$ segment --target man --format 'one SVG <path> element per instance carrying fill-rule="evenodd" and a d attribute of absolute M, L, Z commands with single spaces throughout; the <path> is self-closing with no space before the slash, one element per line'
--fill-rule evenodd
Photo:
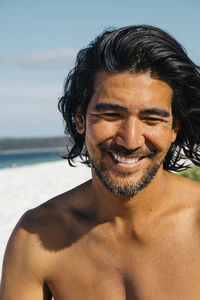
<path fill-rule="evenodd" d="M 200 300 L 200 184 L 169 172 L 185 169 L 183 156 L 200 166 L 200 81 L 199 68 L 188 57 L 180 45 L 171 36 L 159 29 L 149 26 L 132 26 L 115 30 L 105 32 L 87 47 L 79 52 L 75 68 L 71 71 L 66 82 L 64 95 L 58 103 L 66 123 L 66 132 L 71 134 L 73 144 L 66 157 L 71 165 L 76 157 L 80 156 L 85 163 L 92 167 L 92 179 L 78 187 L 51 200 L 25 214 L 16 227 L 9 241 L 5 255 L 0 300 L 28 300 L 51 299 L 52 294 L 55 300 L 78 300 L 83 299 L 94 300 Z"/>

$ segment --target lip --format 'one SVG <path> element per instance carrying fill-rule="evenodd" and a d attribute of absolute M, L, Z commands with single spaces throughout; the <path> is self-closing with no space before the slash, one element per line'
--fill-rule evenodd
<path fill-rule="evenodd" d="M 132 163 L 120 162 L 114 158 L 114 155 L 110 152 L 108 152 L 108 153 L 115 165 L 117 165 L 119 167 L 129 169 L 134 168 L 139 165 L 140 165 L 143 160 L 146 157 L 144 156 L 140 157 L 139 156 L 139 160 L 135 161 L 137 162 Z M 126 157 L 126 159 L 138 159 L 138 158 L 138 157 Z M 119 154 L 118 156 L 120 156 Z"/>

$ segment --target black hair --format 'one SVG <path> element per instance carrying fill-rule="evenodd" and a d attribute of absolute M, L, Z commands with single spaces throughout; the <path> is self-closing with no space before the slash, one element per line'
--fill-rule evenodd
<path fill-rule="evenodd" d="M 173 90 L 172 108 L 173 120 L 178 120 L 179 124 L 179 129 L 176 140 L 171 145 L 164 161 L 164 170 L 181 171 L 189 166 L 181 159 L 186 158 L 200 167 L 200 67 L 191 60 L 184 49 L 174 38 L 164 31 L 156 27 L 145 25 L 138 26 L 130 26 L 118 29 L 112 29 L 105 31 L 100 35 L 86 48 L 80 50 L 77 56 L 75 67 L 71 70 L 66 80 L 64 90 L 64 95 L 60 98 L 58 106 L 62 114 L 66 125 L 65 129 L 65 133 L 71 136 L 72 144 L 71 148 L 64 157 L 68 159 L 69 164 L 73 165 L 74 159 L 79 156 L 83 163 L 90 165 L 90 161 L 85 142 L 85 136 L 78 133 L 76 129 L 75 118 L 75 114 L 78 107 L 80 107 L 84 116 L 86 115 L 88 104 L 94 92 L 94 87 L 95 75 L 100 71 L 106 71 L 112 73 L 118 73 L 126 71 L 133 73 L 138 73 L 149 72 L 151 76 L 162 80 L 169 84 Z"/>

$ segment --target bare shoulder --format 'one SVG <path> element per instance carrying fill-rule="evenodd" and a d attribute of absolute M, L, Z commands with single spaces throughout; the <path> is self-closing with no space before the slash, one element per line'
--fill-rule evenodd
<path fill-rule="evenodd" d="M 184 199 L 197 201 L 198 202 L 200 203 L 200 182 L 178 175 L 172 174 L 170 174 L 170 175 L 172 179 L 174 190 L 184 198 Z"/>
<path fill-rule="evenodd" d="M 25 213 L 17 226 L 18 230 L 25 232 L 24 234 L 28 235 L 30 239 L 34 239 L 37 243 L 40 248 L 49 253 L 56 252 L 65 248 L 71 244 L 73 239 L 76 234 L 77 225 L 76 219 L 74 213 L 77 209 L 82 210 L 89 205 L 90 199 L 88 199 L 88 195 L 87 190 L 89 184 L 88 182 L 74 189 L 53 198 L 39 206 Z"/>
<path fill-rule="evenodd" d="M 50 299 L 50 293 L 46 285 L 46 279 L 51 267 L 49 258 L 44 251 L 41 246 L 36 236 L 27 231 L 25 225 L 29 217 L 28 216 L 32 212 L 27 212 L 18 223 L 13 232 L 8 242 L 6 250 L 4 257 L 0 290 L 0 298 L 3 300 L 9 299 L 13 299 L 17 294 L 17 299 L 25 300 L 26 299 Z M 43 296 L 48 294 L 48 297 L 43 298 Z"/>
<path fill-rule="evenodd" d="M 19 299 L 30 299 L 27 293 L 34 295 L 31 299 L 43 299 L 44 285 L 55 271 L 55 258 L 57 252 L 70 246 L 74 240 L 79 238 L 82 233 L 80 228 L 85 228 L 81 226 L 78 216 L 78 211 L 87 213 L 90 201 L 88 197 L 88 189 L 89 183 L 86 183 L 68 192 L 58 196 L 33 209 L 26 212 L 22 217 L 16 226 L 9 240 L 5 254 L 3 266 L 2 278 L 0 292 L 0 296 L 3 299 L 10 297 L 11 290 L 16 289 L 20 295 Z"/>

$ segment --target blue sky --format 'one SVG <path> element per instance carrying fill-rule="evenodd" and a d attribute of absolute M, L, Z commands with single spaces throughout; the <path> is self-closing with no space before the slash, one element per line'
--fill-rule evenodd
<path fill-rule="evenodd" d="M 101 1 L 89 0 L 70 1 L 66 0 L 37 0 L 33 1 L 27 0 L 0 0 L 0 131 L 0 137 L 58 136 L 63 135 L 63 125 L 61 116 L 57 109 L 58 98 L 62 95 L 63 83 L 68 71 L 73 66 L 75 57 L 78 50 L 84 47 L 103 30 L 110 26 L 119 27 L 134 24 L 148 24 L 157 26 L 169 32 L 183 44 L 189 55 L 195 62 L 200 64 L 200 0 L 171 0 L 165 1 L 159 0 L 126 0 L 122 1 L 114 0 Z"/>

